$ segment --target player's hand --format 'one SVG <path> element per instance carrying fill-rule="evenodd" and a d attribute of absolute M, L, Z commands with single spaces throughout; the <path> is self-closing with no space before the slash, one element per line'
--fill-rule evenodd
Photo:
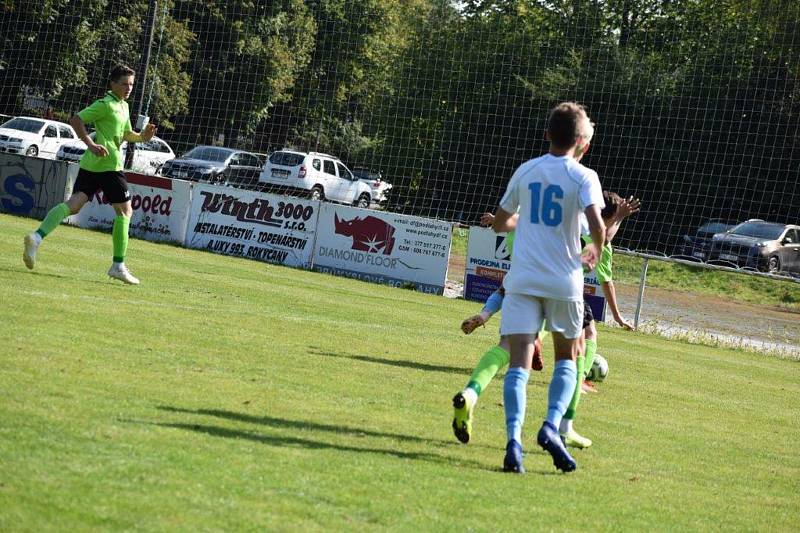
<path fill-rule="evenodd" d="M 588 245 L 585 249 L 581 256 L 581 263 L 584 268 L 588 271 L 594 270 L 598 260 L 598 256 L 595 245 Z"/>
<path fill-rule="evenodd" d="M 158 128 L 154 124 L 148 123 L 141 132 L 141 136 L 144 141 L 149 141 L 155 134 Z"/>
<path fill-rule="evenodd" d="M 108 156 L 108 150 L 103 146 L 95 143 L 91 143 L 93 144 L 88 145 L 88 149 L 97 157 L 104 157 Z"/>
<path fill-rule="evenodd" d="M 480 220 L 480 224 L 483 226 L 487 226 L 485 227 L 491 226 L 495 218 L 493 214 L 489 212 L 485 212 L 481 217 Z"/>
<path fill-rule="evenodd" d="M 464 320 L 461 325 L 461 329 L 464 333 L 468 335 L 480 326 L 482 326 L 485 324 L 485 320 L 479 315 L 475 315 Z"/>
<path fill-rule="evenodd" d="M 623 317 L 619 316 L 620 317 L 615 317 L 616 322 L 624 329 L 628 331 L 632 331 L 636 329 L 629 323 Z"/>
<path fill-rule="evenodd" d="M 623 199 L 621 203 L 618 207 L 618 215 L 620 219 L 625 218 L 640 211 L 641 201 L 637 198 L 631 196 L 627 199 Z"/>

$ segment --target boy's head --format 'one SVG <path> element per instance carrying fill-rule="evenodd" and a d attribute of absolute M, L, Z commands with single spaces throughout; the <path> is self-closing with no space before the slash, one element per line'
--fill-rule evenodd
<path fill-rule="evenodd" d="M 559 150 L 568 150 L 576 146 L 576 157 L 581 156 L 587 150 L 594 133 L 594 126 L 589 119 L 583 106 L 574 102 L 563 102 L 552 109 L 548 118 L 547 137 L 553 147 Z"/>
<path fill-rule="evenodd" d="M 622 199 L 617 193 L 604 190 L 603 195 L 605 206 L 601 211 L 601 216 L 604 221 L 611 219 L 615 215 L 622 200 Z"/>
<path fill-rule="evenodd" d="M 111 90 L 118 96 L 123 99 L 127 99 L 132 91 L 134 81 L 135 71 L 126 65 L 118 64 L 111 71 L 108 78 L 108 84 Z"/>

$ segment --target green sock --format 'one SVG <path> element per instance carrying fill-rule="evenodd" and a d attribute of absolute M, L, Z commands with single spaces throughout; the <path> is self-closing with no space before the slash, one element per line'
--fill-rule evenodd
<path fill-rule="evenodd" d="M 585 344 L 586 344 L 585 357 L 584 367 L 584 371 L 582 375 L 585 376 L 591 370 L 595 356 L 597 348 L 597 344 L 595 340 L 586 339 Z"/>
<path fill-rule="evenodd" d="M 565 419 L 574 420 L 576 411 L 581 395 L 581 385 L 584 380 L 584 374 L 585 356 L 580 356 L 576 358 L 577 376 L 578 377 L 571 401 L 563 417 Z"/>
<path fill-rule="evenodd" d="M 45 218 L 36 231 L 43 239 L 57 227 L 59 226 L 63 219 L 70 215 L 70 209 L 66 203 L 60 203 L 52 208 L 47 214 Z"/>
<path fill-rule="evenodd" d="M 113 251 L 113 261 L 117 263 L 123 263 L 125 258 L 127 249 L 130 218 L 120 215 L 119 215 L 114 219 L 112 231 Z"/>
<path fill-rule="evenodd" d="M 499 346 L 494 346 L 483 355 L 474 370 L 467 387 L 473 389 L 479 397 L 483 390 L 487 387 L 500 368 L 507 366 L 510 360 L 510 353 Z"/>

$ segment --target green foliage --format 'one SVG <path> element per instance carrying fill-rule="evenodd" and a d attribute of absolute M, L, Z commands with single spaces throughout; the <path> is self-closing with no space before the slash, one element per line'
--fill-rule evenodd
<path fill-rule="evenodd" d="M 20 261 L 21 238 L 36 222 L 0 215 L 0 344 L 4 350 L 0 367 L 0 465 L 0 530 L 406 530 L 410 531 L 539 529 L 564 522 L 568 508 L 569 529 L 593 531 L 791 530 L 796 524 L 798 455 L 793 452 L 797 436 L 797 362 L 737 351 L 707 348 L 601 327 L 600 349 L 612 369 L 600 392 L 583 398 L 575 427 L 595 441 L 593 448 L 575 453 L 580 469 L 570 476 L 556 474 L 548 457 L 532 443 L 537 421 L 544 410 L 549 371 L 531 374 L 525 439 L 527 475 L 517 476 L 500 473 L 505 440 L 501 377 L 485 390 L 476 411 L 473 441 L 467 447 L 456 442 L 450 429 L 450 397 L 465 384 L 475 360 L 498 338 L 492 325 L 465 337 L 457 328 L 461 320 L 479 309 L 476 304 L 239 259 L 133 240 L 128 262 L 143 282 L 139 287 L 123 286 L 104 277 L 110 258 L 110 236 L 63 226 L 44 240 L 36 270 L 29 272 Z"/>

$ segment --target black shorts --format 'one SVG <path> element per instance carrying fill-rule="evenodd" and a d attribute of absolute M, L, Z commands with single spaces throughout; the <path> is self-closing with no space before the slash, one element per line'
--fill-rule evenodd
<path fill-rule="evenodd" d="M 94 172 L 81 168 L 78 173 L 73 189 L 72 193 L 82 192 L 86 194 L 90 199 L 98 190 L 102 190 L 107 200 L 112 204 L 123 203 L 130 200 L 130 194 L 128 190 L 128 185 L 123 171 L 114 171 Z"/>
<path fill-rule="evenodd" d="M 584 308 L 583 327 L 584 329 L 589 326 L 594 319 L 592 309 L 588 302 L 584 301 Z"/>

